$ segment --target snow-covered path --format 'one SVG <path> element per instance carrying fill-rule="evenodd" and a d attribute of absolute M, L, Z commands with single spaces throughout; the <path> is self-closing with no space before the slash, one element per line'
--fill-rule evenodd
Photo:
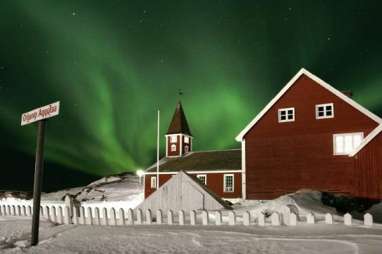
<path fill-rule="evenodd" d="M 43 222 L 40 234 L 40 245 L 35 247 L 29 247 L 28 243 L 30 236 L 30 220 L 24 220 L 10 218 L 0 222 L 0 253 L 117 253 L 262 253 L 275 253 L 279 254 L 288 253 L 302 253 L 306 254 L 313 253 L 337 254 L 346 253 L 382 253 L 382 227 L 378 226 L 372 229 L 360 227 L 348 227 L 341 225 L 309 225 L 293 227 L 236 227 L 224 226 L 220 227 L 212 226 L 205 227 L 201 226 L 138 226 L 128 227 L 82 226 L 64 225 L 56 226 L 47 222 Z"/>

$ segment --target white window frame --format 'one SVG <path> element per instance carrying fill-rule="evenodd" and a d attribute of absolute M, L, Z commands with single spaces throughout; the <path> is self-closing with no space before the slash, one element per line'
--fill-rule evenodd
<path fill-rule="evenodd" d="M 293 107 L 289 107 L 291 108 L 282 108 L 278 109 L 278 122 L 281 123 L 290 122 L 294 122 L 295 120 L 295 108 Z M 293 117 L 292 119 L 288 119 L 288 111 L 289 111 L 292 110 L 293 112 Z M 286 114 L 287 119 L 283 120 L 282 121 L 281 116 L 282 112 L 285 112 Z"/>
<path fill-rule="evenodd" d="M 364 133 L 362 132 L 355 132 L 353 133 L 345 133 L 333 134 L 333 155 L 338 156 L 346 155 L 350 155 L 358 146 L 355 146 L 354 143 L 354 136 L 359 135 L 362 137 L 361 144 L 364 138 Z M 346 135 L 347 136 L 350 136 L 350 135 L 352 136 L 353 150 L 348 152 L 345 151 L 345 141 L 344 144 L 344 151 L 342 152 L 337 152 L 337 145 L 336 138 L 342 136 L 344 139 Z"/>
<path fill-rule="evenodd" d="M 170 147 L 171 152 L 176 152 L 177 150 L 177 148 L 176 144 L 171 144 Z"/>
<path fill-rule="evenodd" d="M 334 113 L 335 115 L 334 108 L 334 103 L 327 103 L 325 104 L 319 104 L 315 106 L 316 112 L 316 119 L 325 119 L 334 118 Z M 331 106 L 332 110 L 332 115 L 327 115 L 327 111 L 326 108 L 327 106 Z M 324 112 L 323 110 L 324 116 L 319 116 L 319 109 L 320 107 L 324 107 Z"/>
<path fill-rule="evenodd" d="M 201 179 L 201 182 L 205 185 L 207 185 L 207 175 L 205 174 L 199 174 L 196 176 L 200 181 Z M 204 177 L 204 181 L 202 181 L 201 177 Z"/>
<path fill-rule="evenodd" d="M 157 179 L 156 178 L 158 177 L 154 176 L 151 176 L 150 181 L 151 190 L 152 189 L 156 189 L 157 187 Z"/>
<path fill-rule="evenodd" d="M 230 193 L 234 192 L 235 182 L 234 174 L 224 174 L 223 177 L 223 192 L 228 193 L 228 192 Z M 230 176 L 232 177 L 232 189 L 228 189 L 226 185 L 226 177 L 227 177 Z"/>
<path fill-rule="evenodd" d="M 170 143 L 177 143 L 177 135 L 170 135 Z"/>
<path fill-rule="evenodd" d="M 189 142 L 190 138 L 188 136 L 184 136 L 184 142 L 185 144 L 189 144 Z"/>

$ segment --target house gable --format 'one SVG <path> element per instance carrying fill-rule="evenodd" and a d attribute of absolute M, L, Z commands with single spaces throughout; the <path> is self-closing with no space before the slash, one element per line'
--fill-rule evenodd
<path fill-rule="evenodd" d="M 299 83 L 298 80 L 305 77 L 309 79 L 326 90 L 328 92 L 332 94 L 333 96 L 347 104 L 349 106 L 363 114 L 363 115 L 379 124 L 382 124 L 382 119 L 365 108 L 347 96 L 330 85 L 308 71 L 303 68 L 286 84 L 286 85 L 270 102 L 246 127 L 242 130 L 236 138 L 237 141 L 242 141 L 244 137 L 280 100 L 287 94 L 288 94 L 292 87 Z M 304 93 L 302 93 L 300 98 L 295 99 L 304 99 Z M 298 114 L 298 112 L 295 113 Z"/>

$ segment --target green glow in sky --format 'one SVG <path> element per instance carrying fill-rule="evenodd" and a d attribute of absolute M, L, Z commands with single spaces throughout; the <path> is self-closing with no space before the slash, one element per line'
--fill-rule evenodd
<path fill-rule="evenodd" d="M 380 3 L 373 1 L 157 1 L 23 1 L 5 0 L 0 3 L 0 121 L 2 134 L 14 137 L 0 142 L 5 147 L 12 147 L 21 152 L 33 155 L 36 129 L 32 126 L 19 128 L 20 114 L 33 108 L 59 100 L 63 103 L 61 116 L 48 122 L 47 159 L 68 167 L 92 174 L 105 175 L 148 166 L 155 159 L 156 110 L 161 109 L 161 133 L 165 134 L 178 98 L 178 88 L 183 90 L 182 102 L 194 137 L 194 149 L 218 149 L 240 147 L 233 139 L 300 68 L 304 67 L 341 90 L 352 90 L 357 101 L 377 113 L 382 113 L 381 73 L 382 59 L 382 35 L 374 29 L 380 22 Z"/>

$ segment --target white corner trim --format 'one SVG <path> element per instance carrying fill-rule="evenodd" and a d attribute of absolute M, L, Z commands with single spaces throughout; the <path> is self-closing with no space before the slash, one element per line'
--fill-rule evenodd
<path fill-rule="evenodd" d="M 375 138 L 378 134 L 382 132 L 382 124 L 381 124 L 370 133 L 363 141 L 358 148 L 353 151 L 353 152 L 349 154 L 349 157 L 353 157 L 357 154 Z"/>
<path fill-rule="evenodd" d="M 242 153 L 241 154 L 242 174 L 241 178 L 242 180 L 242 199 L 245 200 L 246 200 L 246 142 L 244 138 L 241 142 L 242 147 L 241 150 Z"/>
<path fill-rule="evenodd" d="M 341 92 L 327 83 L 305 69 L 301 68 L 299 72 L 285 85 L 282 89 L 266 106 L 243 130 L 239 133 L 235 139 L 239 142 L 243 139 L 244 135 L 259 121 L 272 107 L 289 89 L 289 88 L 293 86 L 299 77 L 304 74 L 314 81 L 334 94 L 347 103 L 376 122 L 382 125 L 382 119 L 358 103 Z"/>

